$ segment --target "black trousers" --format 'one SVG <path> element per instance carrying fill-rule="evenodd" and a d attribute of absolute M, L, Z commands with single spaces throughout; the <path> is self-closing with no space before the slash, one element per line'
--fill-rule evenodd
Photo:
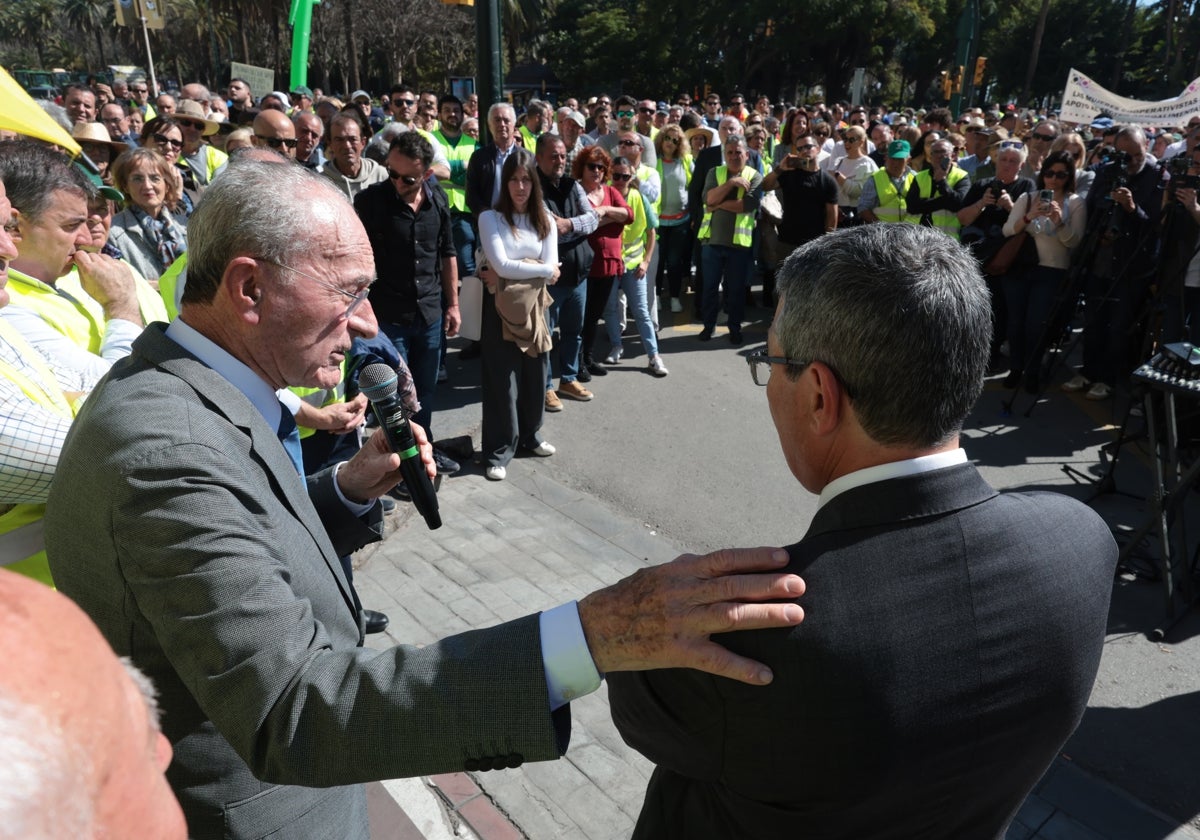
<path fill-rule="evenodd" d="M 591 359 L 593 346 L 599 321 L 603 314 L 607 304 L 615 278 L 614 276 L 596 278 L 588 277 L 584 320 L 582 332 L 581 361 Z"/>
<path fill-rule="evenodd" d="M 518 446 L 532 449 L 541 443 L 540 431 L 544 418 L 546 381 L 549 358 L 548 353 L 531 356 L 521 351 L 516 344 L 503 338 L 501 320 L 496 310 L 494 294 L 484 294 L 481 325 L 482 411 L 481 450 L 486 466 L 506 466 L 512 459 Z"/>

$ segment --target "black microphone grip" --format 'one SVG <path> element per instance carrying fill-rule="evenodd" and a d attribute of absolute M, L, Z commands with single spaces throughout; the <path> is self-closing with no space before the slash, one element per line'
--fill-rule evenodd
<path fill-rule="evenodd" d="M 403 404 L 396 394 L 396 372 L 383 363 L 366 366 L 360 376 L 360 387 L 370 400 L 372 408 L 381 430 L 387 437 L 390 448 L 401 457 L 400 470 L 413 503 L 432 531 L 442 526 L 437 496 L 431 480 L 428 475 Z M 376 385 L 369 373 L 391 378 Z M 382 371 L 372 370 L 381 367 Z"/>

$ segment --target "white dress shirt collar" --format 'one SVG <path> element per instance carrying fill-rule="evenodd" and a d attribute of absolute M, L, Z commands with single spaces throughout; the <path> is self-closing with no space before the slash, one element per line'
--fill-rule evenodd
<path fill-rule="evenodd" d="M 851 472 L 836 479 L 825 486 L 819 495 L 818 510 L 838 495 L 848 490 L 869 484 L 900 477 L 905 477 L 966 463 L 968 459 L 963 448 L 949 450 L 915 458 L 882 464 Z"/>
<path fill-rule="evenodd" d="M 271 386 L 246 365 L 178 317 L 166 329 L 167 336 L 227 380 L 247 397 L 264 418 L 272 430 L 279 427 L 282 411 L 277 393 Z"/>

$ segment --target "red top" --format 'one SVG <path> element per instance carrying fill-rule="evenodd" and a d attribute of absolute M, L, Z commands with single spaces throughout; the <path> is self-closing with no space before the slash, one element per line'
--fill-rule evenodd
<path fill-rule="evenodd" d="M 627 217 L 624 222 L 609 222 L 602 225 L 587 238 L 594 251 L 594 258 L 589 276 L 594 278 L 613 277 L 621 275 L 625 271 L 622 244 L 623 227 L 632 221 L 633 215 L 627 203 L 618 190 L 610 185 L 604 185 L 604 198 L 599 206 L 616 206 L 626 209 Z"/>

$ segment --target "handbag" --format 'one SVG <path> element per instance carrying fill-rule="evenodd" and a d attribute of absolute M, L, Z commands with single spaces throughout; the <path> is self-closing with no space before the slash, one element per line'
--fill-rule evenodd
<path fill-rule="evenodd" d="M 483 297 L 485 292 L 485 285 L 481 279 L 474 275 L 468 275 L 461 278 L 461 284 L 459 294 L 459 305 L 461 321 L 459 328 L 459 335 L 466 339 L 473 341 L 480 341 L 481 329 Z"/>
<path fill-rule="evenodd" d="M 1006 274 L 1014 268 L 1025 268 L 1037 265 L 1038 261 L 1036 244 L 1030 235 L 1024 230 L 1005 239 L 1003 243 L 990 258 L 983 264 L 983 272 L 990 276 L 997 277 Z"/>

